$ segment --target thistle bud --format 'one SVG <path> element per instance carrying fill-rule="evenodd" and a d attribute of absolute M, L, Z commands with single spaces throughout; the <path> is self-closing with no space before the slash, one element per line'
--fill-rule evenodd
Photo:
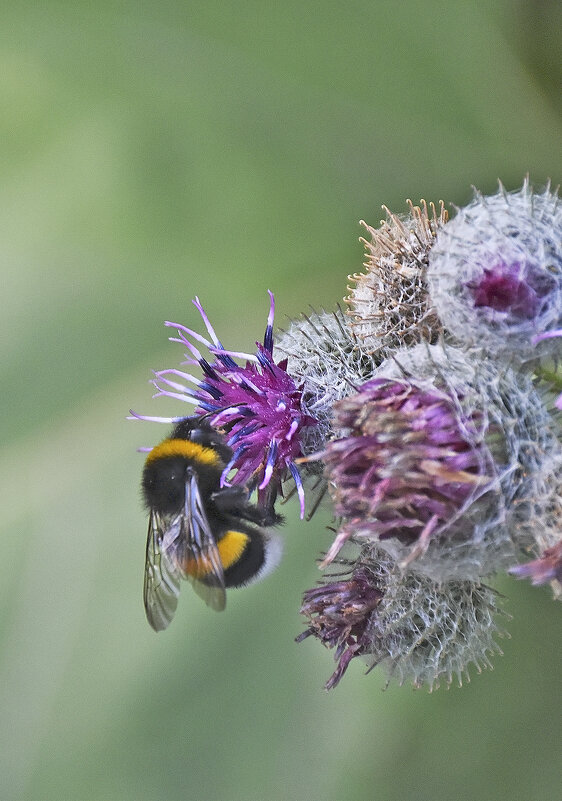
<path fill-rule="evenodd" d="M 496 195 L 484 196 L 477 192 L 472 203 L 460 210 L 454 219 L 438 231 L 436 242 L 429 254 L 429 293 L 442 323 L 459 343 L 483 347 L 491 357 L 514 363 L 523 363 L 545 355 L 560 354 L 560 340 L 540 336 L 562 326 L 562 207 L 556 194 L 547 186 L 542 194 L 535 194 L 527 179 L 519 192 L 507 193 L 502 186 Z M 537 337 L 541 338 L 540 347 L 535 347 Z"/>

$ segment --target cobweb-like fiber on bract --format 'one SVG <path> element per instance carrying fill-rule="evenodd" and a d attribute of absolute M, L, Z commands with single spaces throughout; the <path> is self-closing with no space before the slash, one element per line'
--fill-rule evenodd
<path fill-rule="evenodd" d="M 498 605 L 498 595 L 494 590 L 479 582 L 454 580 L 438 584 L 427 578 L 410 572 L 402 573 L 388 555 L 377 546 L 369 545 L 363 547 L 357 563 L 371 571 L 374 583 L 384 591 L 383 598 L 371 616 L 368 632 L 372 644 L 370 653 L 362 654 L 370 666 L 381 665 L 389 676 L 400 684 L 409 681 L 417 688 L 425 684 L 435 690 L 442 683 L 449 685 L 456 679 L 461 686 L 463 679 L 469 680 L 469 668 L 472 664 L 478 672 L 487 667 L 491 667 L 490 656 L 501 651 L 493 637 L 507 634 L 496 623 L 496 616 L 502 613 Z"/>

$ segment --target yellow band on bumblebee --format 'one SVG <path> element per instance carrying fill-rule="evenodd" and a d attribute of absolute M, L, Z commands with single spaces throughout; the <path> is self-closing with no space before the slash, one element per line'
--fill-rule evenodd
<path fill-rule="evenodd" d="M 238 561 L 241 557 L 248 543 L 249 539 L 248 535 L 243 532 L 233 530 L 229 530 L 217 543 L 217 547 L 222 565 L 224 570 L 226 570 Z M 184 569 L 186 574 L 197 579 L 204 579 L 212 570 L 211 564 L 204 558 L 198 560 L 192 559 L 188 559 Z"/>
<path fill-rule="evenodd" d="M 224 571 L 238 561 L 242 555 L 248 543 L 249 539 L 248 535 L 242 532 L 233 530 L 229 530 L 226 534 L 217 544 Z"/>
<path fill-rule="evenodd" d="M 150 464 L 154 460 L 166 457 L 180 456 L 200 464 L 218 467 L 222 467 L 222 462 L 216 451 L 191 440 L 181 439 L 166 439 L 149 452 L 146 459 L 146 464 Z"/>

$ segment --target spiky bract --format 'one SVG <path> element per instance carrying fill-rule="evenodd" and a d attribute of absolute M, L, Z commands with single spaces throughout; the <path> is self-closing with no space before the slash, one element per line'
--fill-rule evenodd
<path fill-rule="evenodd" d="M 442 329 L 427 291 L 427 270 L 429 254 L 438 231 L 447 221 L 448 215 L 441 201 L 437 210 L 434 204 L 423 201 L 416 207 L 409 200 L 410 214 L 396 215 L 383 206 L 387 216 L 377 230 L 361 220 L 371 240 L 361 238 L 366 250 L 365 272 L 348 276 L 354 283 L 346 300 L 349 306 L 349 314 L 354 332 L 366 351 L 380 355 L 379 360 L 387 357 L 392 350 L 417 344 L 423 341 L 434 342 Z"/>

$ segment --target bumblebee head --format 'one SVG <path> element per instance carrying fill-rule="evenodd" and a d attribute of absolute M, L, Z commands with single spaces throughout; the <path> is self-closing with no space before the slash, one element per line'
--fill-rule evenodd
<path fill-rule="evenodd" d="M 170 439 L 181 439 L 190 440 L 210 449 L 215 450 L 225 464 L 229 462 L 232 456 L 232 451 L 226 443 L 223 436 L 215 429 L 202 417 L 187 417 L 180 421 L 175 427 L 170 435 Z"/>

